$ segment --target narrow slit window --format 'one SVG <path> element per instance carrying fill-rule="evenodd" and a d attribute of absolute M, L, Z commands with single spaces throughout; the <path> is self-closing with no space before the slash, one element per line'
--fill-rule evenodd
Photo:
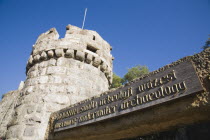
<path fill-rule="evenodd" d="M 95 36 L 93 34 L 93 40 L 95 40 Z"/>

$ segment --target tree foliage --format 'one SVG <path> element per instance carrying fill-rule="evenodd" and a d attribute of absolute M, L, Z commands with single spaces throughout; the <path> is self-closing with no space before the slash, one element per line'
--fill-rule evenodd
<path fill-rule="evenodd" d="M 121 86 L 122 84 L 122 78 L 114 73 L 113 74 L 113 81 L 111 87 L 112 88 L 116 88 Z"/>
<path fill-rule="evenodd" d="M 149 70 L 147 66 L 144 66 L 138 65 L 136 66 L 129 69 L 128 68 L 128 72 L 124 75 L 124 79 L 123 77 L 125 83 L 130 81 L 134 79 L 142 76 L 149 73 Z"/>
<path fill-rule="evenodd" d="M 136 78 L 143 76 L 144 74 L 148 74 L 149 72 L 149 70 L 147 66 L 144 66 L 138 65 L 136 66 L 129 69 L 128 68 L 128 72 L 123 76 L 125 77 L 122 78 L 114 73 L 113 76 L 113 81 L 111 87 L 111 88 L 115 88 L 119 87 L 124 84 Z"/>

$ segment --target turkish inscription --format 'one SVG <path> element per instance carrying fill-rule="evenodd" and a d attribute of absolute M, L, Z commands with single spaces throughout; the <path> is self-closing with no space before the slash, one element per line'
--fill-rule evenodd
<path fill-rule="evenodd" d="M 106 94 L 101 94 L 99 97 L 91 99 L 81 104 L 70 107 L 64 110 L 58 111 L 55 116 L 53 124 L 54 132 L 56 132 L 95 122 L 114 117 L 124 114 L 150 107 L 155 105 L 174 100 L 175 99 L 198 92 L 203 91 L 203 88 L 199 80 L 192 63 L 189 60 L 178 65 L 161 72 L 155 74 L 133 83 L 129 85 Z"/>

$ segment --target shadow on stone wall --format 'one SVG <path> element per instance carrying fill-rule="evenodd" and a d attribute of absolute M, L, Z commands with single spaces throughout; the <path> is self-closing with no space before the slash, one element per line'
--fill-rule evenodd
<path fill-rule="evenodd" d="M 145 136 L 138 137 L 134 138 L 122 139 L 120 140 L 210 140 L 210 122 L 206 122 L 208 123 L 203 123 L 191 125 L 180 127 L 172 130 L 161 132 L 158 133 Z"/>

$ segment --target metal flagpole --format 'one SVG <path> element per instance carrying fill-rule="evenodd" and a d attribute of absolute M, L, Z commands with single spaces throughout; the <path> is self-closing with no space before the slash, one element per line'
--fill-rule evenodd
<path fill-rule="evenodd" d="M 84 27 L 86 16 L 87 9 L 86 7 L 85 12 L 83 21 L 82 30 Z"/>

